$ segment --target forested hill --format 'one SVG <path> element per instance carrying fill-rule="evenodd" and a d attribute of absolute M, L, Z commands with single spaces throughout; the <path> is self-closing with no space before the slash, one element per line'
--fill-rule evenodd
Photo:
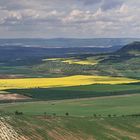
<path fill-rule="evenodd" d="M 132 43 L 127 45 L 122 48 L 117 52 L 120 53 L 128 53 L 126 54 L 131 53 L 138 53 L 139 52 L 140 54 L 140 42 L 134 42 Z"/>

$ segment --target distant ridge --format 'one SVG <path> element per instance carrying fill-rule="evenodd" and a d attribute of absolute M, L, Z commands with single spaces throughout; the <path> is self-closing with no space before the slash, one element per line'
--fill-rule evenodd
<path fill-rule="evenodd" d="M 19 46 L 38 47 L 49 48 L 47 47 L 56 48 L 64 48 L 87 47 L 106 48 L 110 48 L 114 47 L 113 51 L 114 50 L 115 51 L 125 45 L 135 41 L 140 41 L 140 38 L 91 38 L 87 39 L 69 38 L 63 38 L 45 39 L 24 39 L 20 38 L 22 39 L 0 39 L 0 46 Z"/>
<path fill-rule="evenodd" d="M 132 43 L 131 43 L 127 45 L 126 45 L 116 52 L 119 53 L 129 53 L 133 51 L 135 51 L 140 52 L 140 42 L 136 41 Z"/>

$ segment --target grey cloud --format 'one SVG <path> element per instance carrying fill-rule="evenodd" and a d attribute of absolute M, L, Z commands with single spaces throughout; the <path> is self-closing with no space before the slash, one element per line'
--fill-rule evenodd
<path fill-rule="evenodd" d="M 102 0 L 79 0 L 77 1 L 81 1 L 85 4 L 83 5 L 88 5 L 86 6 L 90 5 L 97 4 L 102 2 Z"/>
<path fill-rule="evenodd" d="M 63 13 L 58 12 L 54 10 L 55 11 L 46 11 L 48 12 L 42 11 L 38 11 L 30 9 L 26 10 L 14 11 L 10 11 L 8 12 L 3 16 L 4 17 L 0 19 L 1 22 L 0 23 L 2 25 L 9 26 L 18 25 L 22 24 L 21 25 L 25 24 L 23 25 L 29 25 L 31 26 L 36 24 L 40 25 L 41 24 L 49 24 L 53 26 L 53 25 L 57 25 L 61 23 L 61 20 L 63 16 Z"/>
<path fill-rule="evenodd" d="M 104 0 L 102 5 L 101 8 L 103 10 L 108 10 L 120 7 L 123 3 L 122 1 L 118 0 Z"/>
<path fill-rule="evenodd" d="M 1 6 L 3 10 L 17 10 L 26 8 L 26 6 L 23 2 L 19 0 L 20 1 L 14 0 L 0 0 L 0 6 Z"/>
<path fill-rule="evenodd" d="M 77 1 L 81 1 L 85 4 L 84 5 L 88 6 L 92 5 L 91 6 L 98 4 L 100 5 L 102 10 L 107 10 L 111 9 L 116 8 L 122 5 L 124 3 L 120 0 L 79 0 Z"/>

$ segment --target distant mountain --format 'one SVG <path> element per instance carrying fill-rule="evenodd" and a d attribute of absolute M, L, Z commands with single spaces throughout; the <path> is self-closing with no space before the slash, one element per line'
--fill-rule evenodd
<path fill-rule="evenodd" d="M 136 41 L 140 41 L 140 38 L 98 38 L 84 39 L 66 38 L 55 38 L 53 39 L 0 39 L 0 46 L 4 46 L 8 45 L 13 46 L 36 47 L 40 47 L 49 48 L 47 47 L 56 48 L 61 48 L 78 47 L 84 47 L 101 48 L 105 48 L 112 49 L 112 47 L 114 47 L 113 50 L 116 50 L 120 48 L 120 46 L 123 46 L 132 42 Z"/>

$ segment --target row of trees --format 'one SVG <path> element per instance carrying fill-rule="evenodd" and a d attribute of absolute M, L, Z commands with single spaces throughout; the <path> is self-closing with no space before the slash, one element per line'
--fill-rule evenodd
<path fill-rule="evenodd" d="M 132 116 L 133 117 L 140 117 L 140 114 L 134 114 L 132 115 L 122 115 L 122 117 Z M 121 117 L 116 115 L 117 114 L 109 114 L 106 116 L 110 118 L 113 117 Z M 93 117 L 97 118 L 100 117 L 105 117 L 100 114 L 93 114 Z M 23 115 L 23 112 L 17 111 L 15 111 L 15 115 Z M 43 114 L 46 119 L 48 116 L 51 116 L 46 113 L 48 112 L 44 112 L 44 114 Z M 69 113 L 67 112 L 66 111 L 65 116 L 69 116 Z M 56 115 L 56 113 L 51 114 L 55 117 Z"/>

